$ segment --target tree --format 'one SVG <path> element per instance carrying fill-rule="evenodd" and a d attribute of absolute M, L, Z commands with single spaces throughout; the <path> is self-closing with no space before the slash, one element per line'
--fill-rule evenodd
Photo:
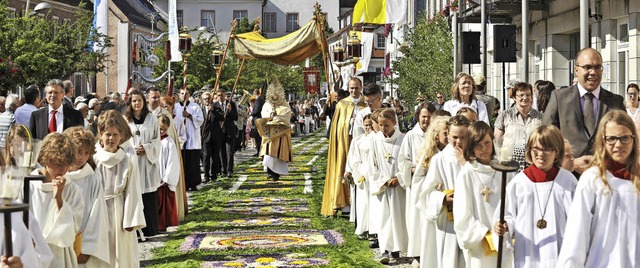
<path fill-rule="evenodd" d="M 415 27 L 409 30 L 406 40 L 409 42 L 410 46 L 402 51 L 404 56 L 394 61 L 393 71 L 396 76 L 393 81 L 398 85 L 398 90 L 400 94 L 407 103 L 407 107 L 413 107 L 416 103 L 416 97 L 420 94 L 425 95 L 428 100 L 434 100 L 437 92 L 441 92 L 446 95 L 449 95 L 452 81 L 453 65 L 453 50 L 452 35 L 447 17 L 439 14 L 430 21 L 424 15 L 420 20 Z"/>
<path fill-rule="evenodd" d="M 107 54 L 100 51 L 93 51 L 92 46 L 95 42 L 104 47 L 112 47 L 111 39 L 98 33 L 92 27 L 93 13 L 84 9 L 85 4 L 81 3 L 76 10 L 76 16 L 74 21 L 66 21 L 62 23 L 51 23 L 49 15 L 42 18 L 38 16 L 19 16 L 14 18 L 8 17 L 7 0 L 0 0 L 0 59 L 8 59 L 6 65 L 11 64 L 11 79 L 0 79 L 0 95 L 5 94 L 7 90 L 13 90 L 17 87 L 30 84 L 43 85 L 49 80 L 54 78 L 65 79 L 76 72 L 82 72 L 91 75 L 104 70 Z M 0 72 L 2 72 L 2 63 L 0 63 Z"/>

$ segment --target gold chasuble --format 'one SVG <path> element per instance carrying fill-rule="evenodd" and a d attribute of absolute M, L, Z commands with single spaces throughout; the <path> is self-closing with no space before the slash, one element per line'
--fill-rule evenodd
<path fill-rule="evenodd" d="M 351 119 L 355 117 L 354 111 L 356 107 L 354 103 L 353 98 L 350 96 L 337 103 L 331 123 L 331 129 L 329 138 L 329 142 L 326 174 L 322 204 L 321 214 L 325 216 L 330 216 L 335 215 L 335 210 L 346 206 L 350 204 L 350 189 L 348 183 L 341 183 L 341 178 L 344 174 L 345 166 L 351 140 L 349 133 L 350 123 Z M 358 104 L 358 110 L 365 108 L 366 104 L 361 100 Z"/>

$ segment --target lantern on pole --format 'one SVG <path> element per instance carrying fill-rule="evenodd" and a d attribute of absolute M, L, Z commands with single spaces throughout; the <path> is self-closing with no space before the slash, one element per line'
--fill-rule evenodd
<path fill-rule="evenodd" d="M 184 28 L 183 26 L 182 32 L 179 36 L 179 48 L 180 52 L 184 54 L 190 52 L 191 48 L 192 41 L 192 37 L 189 33 L 189 29 L 185 26 Z"/>
<path fill-rule="evenodd" d="M 357 63 L 362 55 L 362 45 L 355 31 L 354 31 L 350 38 L 348 42 L 347 49 L 348 58 L 350 58 L 352 62 L 353 63 Z"/>
<path fill-rule="evenodd" d="M 335 63 L 336 62 L 343 62 L 344 60 L 344 50 L 340 43 L 334 49 L 333 54 Z"/>
<path fill-rule="evenodd" d="M 221 66 L 223 52 L 221 51 L 220 50 L 219 45 L 216 45 L 211 53 L 210 58 L 210 62 L 212 66 L 216 69 L 220 68 Z"/>

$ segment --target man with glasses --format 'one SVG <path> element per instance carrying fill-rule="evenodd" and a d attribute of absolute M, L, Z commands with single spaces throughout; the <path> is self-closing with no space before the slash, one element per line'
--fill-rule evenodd
<path fill-rule="evenodd" d="M 354 76 L 348 83 L 348 87 L 350 96 L 339 101 L 336 106 L 331 123 L 329 137 L 329 144 L 327 162 L 327 169 L 321 210 L 321 214 L 325 216 L 334 216 L 338 210 L 342 210 L 342 215 L 346 215 L 349 213 L 350 197 L 350 192 L 349 184 L 341 181 L 343 176 L 347 157 L 353 133 L 353 126 L 357 112 L 366 107 L 361 93 L 362 89 L 362 81 Z"/>
<path fill-rule="evenodd" d="M 66 129 L 75 126 L 84 126 L 84 119 L 80 111 L 76 110 L 71 106 L 63 105 L 64 90 L 62 81 L 58 79 L 54 79 L 49 81 L 45 87 L 45 95 L 48 105 L 43 109 L 32 112 L 29 123 L 29 130 L 33 138 L 42 140 L 47 135 L 54 132 L 61 133 Z"/>
<path fill-rule="evenodd" d="M 602 58 L 599 52 L 592 48 L 584 48 L 577 53 L 574 72 L 578 80 L 577 84 L 567 88 L 558 89 L 553 91 L 544 114 L 543 124 L 553 124 L 560 128 L 565 139 L 569 140 L 574 151 L 575 157 L 574 164 L 576 172 L 580 174 L 590 166 L 593 150 L 593 144 L 599 119 L 609 111 L 615 109 L 624 110 L 623 98 L 600 87 L 603 69 Z"/>
<path fill-rule="evenodd" d="M 436 101 L 433 102 L 433 104 L 436 108 L 436 110 L 442 110 L 445 102 L 443 93 L 439 92 L 437 92 L 436 95 Z"/>
<path fill-rule="evenodd" d="M 495 127 L 494 133 L 496 140 L 501 140 L 505 133 L 516 133 L 520 132 L 523 135 L 515 135 L 522 140 L 516 140 L 514 145 L 512 154 L 514 160 L 518 161 L 520 166 L 519 171 L 523 170 L 528 166 L 525 159 L 525 149 L 528 138 L 533 131 L 542 124 L 543 114 L 532 108 L 533 100 L 533 90 L 530 84 L 521 82 L 516 84 L 513 88 L 511 97 L 515 100 L 514 106 L 500 112 L 494 123 Z"/>

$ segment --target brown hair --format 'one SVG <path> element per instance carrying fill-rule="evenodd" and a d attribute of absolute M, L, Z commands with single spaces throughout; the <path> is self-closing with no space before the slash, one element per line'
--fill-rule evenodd
<path fill-rule="evenodd" d="M 475 156 L 474 151 L 475 147 L 484 139 L 487 134 L 488 134 L 493 142 L 494 136 L 493 131 L 490 126 L 483 121 L 478 121 L 469 126 L 466 138 L 464 141 L 465 143 L 463 154 L 464 158 L 468 161 L 475 160 Z M 492 158 L 495 154 L 495 150 L 492 150 Z"/>
<path fill-rule="evenodd" d="M 449 130 L 451 126 L 460 126 L 469 127 L 470 123 L 470 121 L 465 117 L 460 115 L 456 115 L 456 116 L 451 117 L 447 123 L 447 129 Z"/>
<path fill-rule="evenodd" d="M 125 116 L 129 122 L 133 122 L 134 112 L 131 102 L 132 102 L 132 98 L 134 95 L 138 95 L 142 98 L 143 104 L 141 114 L 141 120 L 145 120 L 146 117 L 150 112 L 148 107 L 146 98 L 143 93 L 139 91 L 135 89 L 131 91 L 130 90 L 128 97 L 127 96 L 126 107 Z"/>
<path fill-rule="evenodd" d="M 462 72 L 457 75 L 455 80 L 451 88 L 452 98 L 456 100 L 460 101 L 461 99 L 459 91 L 459 86 L 463 79 L 464 78 L 471 80 L 472 92 L 470 95 L 470 101 L 474 100 L 476 99 L 475 95 L 477 91 L 477 87 L 472 76 L 466 73 Z"/>
<path fill-rule="evenodd" d="M 171 122 L 169 117 L 166 115 L 162 114 L 158 119 L 159 126 L 165 126 L 169 127 Z"/>
<path fill-rule="evenodd" d="M 54 165 L 59 166 L 67 166 L 71 165 L 74 161 L 77 153 L 77 148 L 75 143 L 71 139 L 71 138 L 59 133 L 50 133 L 44 138 L 43 142 L 38 159 L 39 163 L 44 166 Z"/>
<path fill-rule="evenodd" d="M 564 156 L 564 140 L 561 131 L 556 126 L 552 125 L 542 125 L 534 130 L 530 135 L 527 142 L 526 147 L 525 156 L 526 162 L 530 164 L 533 163 L 532 152 L 531 150 L 535 145 L 537 141 L 543 148 L 554 149 L 557 151 L 556 158 L 554 161 L 554 166 L 561 167 Z"/>
<path fill-rule="evenodd" d="M 162 96 L 161 99 L 161 101 L 165 103 L 171 105 L 169 106 L 174 106 L 175 104 L 175 99 L 171 96 Z"/>
<path fill-rule="evenodd" d="M 528 90 L 533 96 L 533 89 L 531 85 L 527 83 L 523 82 L 519 82 L 514 85 L 512 90 L 511 91 L 511 95 L 510 97 L 515 99 L 518 91 L 524 91 Z"/>
<path fill-rule="evenodd" d="M 607 162 L 612 160 L 607 152 L 604 137 L 606 133 L 606 125 L 611 122 L 621 125 L 629 129 L 634 136 L 632 150 L 626 164 L 626 168 L 629 172 L 631 176 L 631 180 L 635 186 L 637 192 L 640 192 L 640 167 L 638 151 L 638 134 L 634 123 L 627 113 L 621 110 L 612 110 L 604 115 L 600 121 L 596 135 L 594 144 L 595 148 L 592 165 L 598 167 L 598 172 L 605 187 L 611 190 L 608 182 L 606 178 Z"/>
<path fill-rule="evenodd" d="M 9 128 L 6 134 L 5 138 L 4 157 L 7 164 L 16 165 L 15 161 L 10 153 L 10 149 L 16 137 L 22 138 L 25 142 L 29 142 L 29 133 L 28 129 L 25 125 L 19 124 L 15 124 Z"/>
<path fill-rule="evenodd" d="M 382 110 L 383 109 L 380 109 L 373 111 L 371 115 L 371 119 L 375 122 L 378 123 L 378 119 L 381 114 Z"/>
<path fill-rule="evenodd" d="M 78 152 L 81 150 L 85 150 L 92 156 L 96 153 L 95 146 L 96 141 L 96 137 L 92 133 L 92 132 L 87 130 L 79 126 L 75 126 L 77 127 L 73 127 L 66 129 L 63 133 L 64 135 L 69 137 L 76 144 Z M 94 170 L 96 165 L 91 156 L 87 162 Z"/>
<path fill-rule="evenodd" d="M 394 110 L 390 108 L 384 108 L 380 110 L 379 118 L 384 118 L 391 121 L 396 122 L 396 114 Z"/>
<path fill-rule="evenodd" d="M 120 133 L 121 138 L 120 145 L 128 141 L 132 137 L 132 133 L 127 123 L 120 112 L 113 110 L 109 110 L 102 112 L 98 118 L 98 128 L 97 126 L 99 136 L 109 128 L 114 126 Z"/>

